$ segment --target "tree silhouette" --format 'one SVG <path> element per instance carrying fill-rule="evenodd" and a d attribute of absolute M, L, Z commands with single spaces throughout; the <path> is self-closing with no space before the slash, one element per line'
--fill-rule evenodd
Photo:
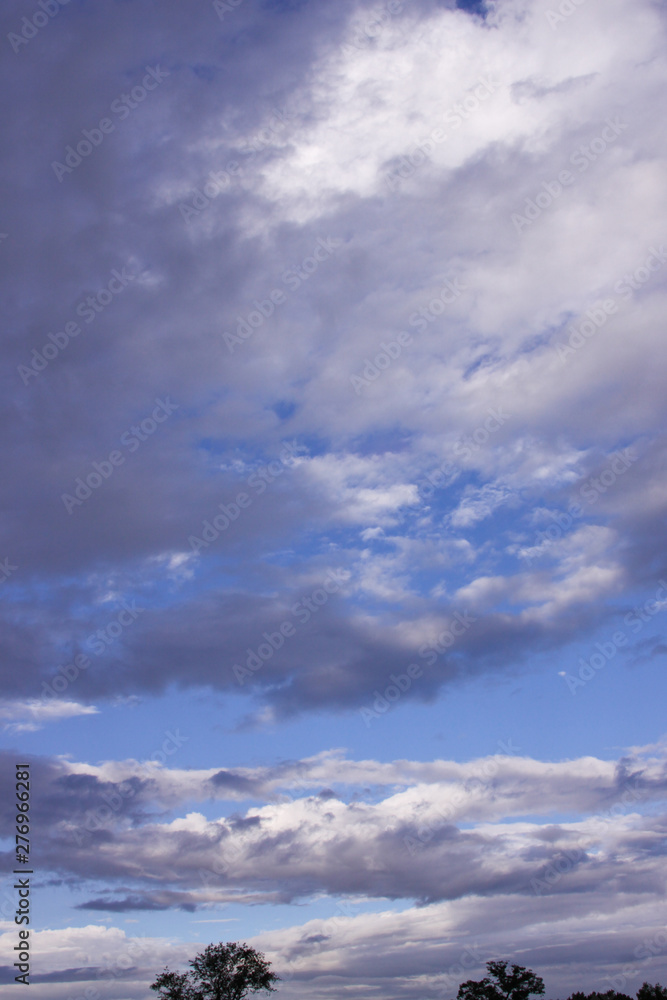
<path fill-rule="evenodd" d="M 461 984 L 458 989 L 457 1000 L 528 1000 L 531 994 L 543 995 L 545 991 L 544 981 L 530 970 L 517 965 L 512 965 L 510 973 L 507 971 L 508 961 L 490 961 L 485 964 L 489 975 L 478 981 L 469 980 Z"/>
<path fill-rule="evenodd" d="M 242 1000 L 250 994 L 259 991 L 275 991 L 273 983 L 279 980 L 278 976 L 270 970 L 270 965 L 264 958 L 263 954 L 244 944 L 229 942 L 216 945 L 209 945 L 189 963 L 191 971 L 183 973 L 175 973 L 166 969 L 157 978 L 150 988 L 158 993 L 161 1000 Z"/>
<path fill-rule="evenodd" d="M 619 993 L 612 989 L 603 993 L 598 991 L 587 994 L 580 991 L 572 994 L 567 1000 L 634 1000 L 628 994 Z M 652 997 L 647 997 L 646 1000 L 652 1000 Z M 660 998 L 655 999 L 660 1000 Z"/>
<path fill-rule="evenodd" d="M 647 982 L 644 982 L 637 992 L 637 1000 L 667 1000 L 667 988 L 664 987 L 659 983 L 652 985 Z"/>

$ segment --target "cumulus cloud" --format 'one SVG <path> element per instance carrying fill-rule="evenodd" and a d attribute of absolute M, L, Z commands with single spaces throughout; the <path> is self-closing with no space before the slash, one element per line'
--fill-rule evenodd
<path fill-rule="evenodd" d="M 36 820 L 49 828 L 43 856 L 54 869 L 68 871 L 80 879 L 117 879 L 123 887 L 81 905 L 108 910 L 195 908 L 213 903 L 256 899 L 295 900 L 317 892 L 430 902 L 480 895 L 541 893 L 532 884 L 546 865 L 573 846 L 578 852 L 572 873 L 554 892 L 578 893 L 604 880 L 622 879 L 640 891 L 653 892 L 663 830 L 648 806 L 664 799 L 667 788 L 664 756 L 635 755 L 612 763 L 590 758 L 550 765 L 523 757 L 510 744 L 504 753 L 462 765 L 447 761 L 382 763 L 350 760 L 334 752 L 272 768 L 181 771 L 127 761 L 95 765 L 37 759 L 44 804 L 36 810 Z M 179 806 L 199 800 L 266 801 L 212 820 L 195 810 L 181 816 Z M 629 851 L 637 854 L 632 871 L 618 861 Z M 581 818 L 565 824 L 551 817 L 577 813 Z M 377 801 L 368 797 L 368 786 L 378 789 Z M 134 880 L 138 889 L 128 892 L 127 879 Z"/>
<path fill-rule="evenodd" d="M 110 761 L 101 765 L 33 759 L 48 810 L 58 800 L 65 806 L 46 831 L 46 812 L 37 815 L 44 870 L 54 869 L 89 892 L 79 908 L 85 912 L 130 913 L 172 910 L 204 914 L 226 904 L 284 903 L 316 895 L 330 901 L 331 915 L 259 935 L 254 941 L 274 962 L 291 997 L 314 985 L 326 997 L 329 983 L 369 981 L 392 983 L 392 995 L 410 997 L 421 991 L 447 998 L 491 957 L 508 957 L 540 969 L 554 993 L 574 982 L 593 985 L 600 976 L 622 975 L 633 990 L 663 965 L 666 942 L 659 915 L 664 887 L 663 855 L 667 774 L 664 745 L 636 749 L 614 762 L 590 757 L 550 764 L 522 756 L 509 740 L 504 753 L 463 764 L 451 761 L 353 761 L 334 751 L 271 768 L 215 769 L 197 772 L 157 768 L 151 781 L 137 780 L 141 767 L 134 761 Z M 88 927 L 37 932 L 35 938 L 46 974 L 39 982 L 85 982 L 98 976 L 127 984 L 147 980 L 163 955 L 172 967 L 195 952 L 195 946 L 128 937 L 119 929 Z M 265 801 L 213 820 L 195 811 L 181 814 L 179 804 L 213 797 Z M 10 925 L 5 923 L 0 946 L 5 952 L 14 941 Z M 98 959 L 103 942 L 107 973 Z M 94 892 L 104 878 L 107 890 Z M 397 910 L 389 901 L 408 904 Z"/>

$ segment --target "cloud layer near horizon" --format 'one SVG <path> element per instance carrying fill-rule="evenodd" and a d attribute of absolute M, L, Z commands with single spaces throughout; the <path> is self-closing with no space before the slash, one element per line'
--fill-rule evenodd
<path fill-rule="evenodd" d="M 383 977 L 398 977 L 397 996 L 414 996 L 426 984 L 432 993 L 456 955 L 474 944 L 464 967 L 477 969 L 497 952 L 544 965 L 558 988 L 575 974 L 591 982 L 605 965 L 608 975 L 623 974 L 634 992 L 642 982 L 623 969 L 641 943 L 660 935 L 659 910 L 664 891 L 665 798 L 667 794 L 665 747 L 639 749 L 615 762 L 589 758 L 548 764 L 512 753 L 461 764 L 449 761 L 352 761 L 335 752 L 273 768 L 179 771 L 128 761 L 93 765 L 41 758 L 31 761 L 33 779 L 42 788 L 32 834 L 41 842 L 40 867 L 89 896 L 78 907 L 94 912 L 136 913 L 173 908 L 215 916 L 228 903 L 294 902 L 324 895 L 338 901 L 335 916 L 258 937 L 277 965 L 304 983 L 327 974 L 349 980 L 375 978 L 372 963 L 385 951 Z M 78 940 L 78 948 L 92 948 L 90 934 L 101 935 L 101 928 L 41 934 L 40 959 L 54 972 L 48 940 Z M 196 803 L 209 800 L 259 802 L 210 820 L 196 810 Z M 647 975 L 663 962 L 667 938 L 639 956 Z M 579 960 L 571 940 L 596 914 L 597 927 Z M 409 904 L 403 911 L 362 912 L 372 899 Z M 130 947 L 121 933 L 106 931 L 116 953 Z M 57 963 L 70 971 L 75 964 L 65 948 Z M 396 935 L 405 935 L 412 945 L 396 950 Z M 91 951 L 80 968 L 99 965 Z M 171 950 L 170 959 L 189 953 L 185 946 Z M 10 831 L 12 815 L 5 814 L 2 825 Z M 6 925 L 4 941 L 15 936 Z"/>

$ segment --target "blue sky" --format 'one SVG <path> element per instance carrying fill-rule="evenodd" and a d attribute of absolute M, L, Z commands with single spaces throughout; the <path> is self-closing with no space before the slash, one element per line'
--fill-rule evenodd
<path fill-rule="evenodd" d="M 29 758 L 33 774 L 34 997 L 62 1000 L 94 988 L 106 1000 L 144 1000 L 161 966 L 181 967 L 210 940 L 247 940 L 266 954 L 282 978 L 283 996 L 454 1000 L 458 984 L 498 956 L 536 969 L 552 998 L 612 986 L 634 996 L 642 981 L 667 981 L 663 904 L 665 813 L 665 376 L 664 5 L 648 0 L 569 0 L 217 2 L 194 8 L 152 0 L 94 5 L 75 0 L 41 17 L 13 0 L 3 8 L 6 145 L 0 247 L 6 320 L 0 580 L 2 774 L 10 796 L 14 762 Z M 13 909 L 6 889 L 0 914 L 1 980 L 12 990 Z M 1 845 L 9 865 L 15 816 L 6 806 Z"/>

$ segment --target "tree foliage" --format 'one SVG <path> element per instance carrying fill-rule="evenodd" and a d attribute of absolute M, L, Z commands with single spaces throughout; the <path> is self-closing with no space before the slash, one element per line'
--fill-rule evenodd
<path fill-rule="evenodd" d="M 165 969 L 151 985 L 151 989 L 157 992 L 161 1000 L 242 1000 L 250 994 L 260 991 L 275 991 L 273 983 L 279 980 L 278 976 L 270 970 L 270 965 L 264 958 L 263 954 L 244 944 L 230 942 L 225 944 L 209 945 L 189 963 L 190 971 L 178 974 Z"/>
<path fill-rule="evenodd" d="M 480 981 L 469 980 L 459 986 L 457 1000 L 527 1000 L 532 994 L 543 995 L 545 991 L 544 983 L 542 979 L 531 971 L 522 966 L 512 965 L 511 970 L 507 971 L 508 961 L 490 961 L 485 964 L 489 974 Z"/>
<path fill-rule="evenodd" d="M 508 972 L 508 961 L 490 961 L 485 964 L 489 974 L 481 980 L 477 981 L 470 980 L 460 985 L 458 992 L 458 1000 L 527 1000 L 531 994 L 544 995 L 544 984 L 542 979 L 531 971 L 521 966 L 513 965 Z M 594 991 L 588 994 L 582 991 L 573 992 L 566 1000 L 634 1000 L 629 995 L 610 989 L 606 991 Z M 637 1000 L 667 1000 L 667 989 L 659 983 L 651 984 L 644 982 L 637 992 Z"/>
<path fill-rule="evenodd" d="M 644 982 L 637 992 L 637 1000 L 667 1000 L 667 988 L 658 983 L 652 985 L 647 982 Z"/>
<path fill-rule="evenodd" d="M 567 1000 L 633 1000 L 633 998 L 626 994 L 617 992 L 611 989 L 603 993 L 598 991 L 587 994 L 580 991 L 572 994 Z M 652 1000 L 652 998 L 646 998 L 646 1000 Z"/>

